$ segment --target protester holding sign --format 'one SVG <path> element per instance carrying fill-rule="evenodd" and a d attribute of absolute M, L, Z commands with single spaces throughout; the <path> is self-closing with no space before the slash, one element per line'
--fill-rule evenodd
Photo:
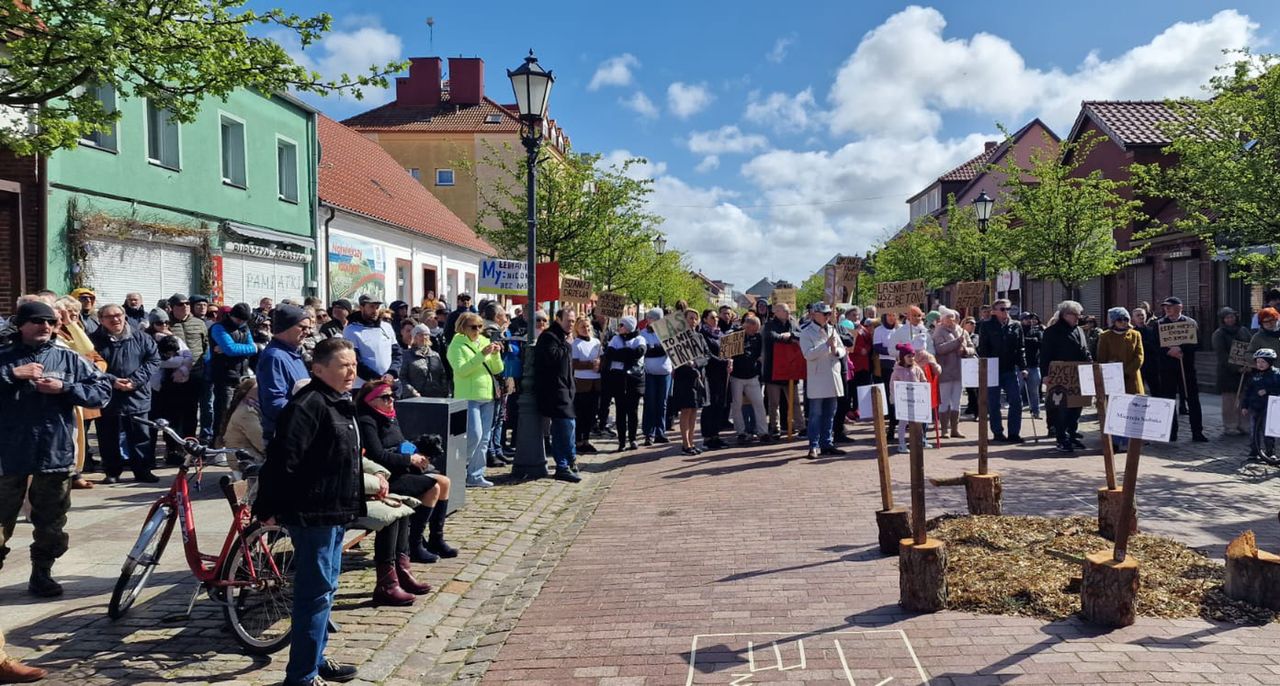
<path fill-rule="evenodd" d="M 617 408 L 616 431 L 619 451 L 637 449 L 636 444 L 639 402 L 644 391 L 645 375 L 644 371 L 646 343 L 637 330 L 637 323 L 635 317 L 625 316 L 620 318 L 616 335 L 609 342 L 604 353 L 606 371 L 605 378 L 605 393 L 615 400 Z"/>
<path fill-rule="evenodd" d="M 721 449 L 729 446 L 718 436 L 727 423 L 729 407 L 728 398 L 729 359 L 721 353 L 722 332 L 719 326 L 719 318 L 715 310 L 707 309 L 702 312 L 701 323 L 697 330 L 704 340 L 708 351 L 708 357 L 705 369 L 708 401 L 701 413 L 701 429 L 704 448 L 710 450 Z"/>
<path fill-rule="evenodd" d="M 1197 326 L 1195 320 L 1183 315 L 1183 303 L 1178 297 L 1169 297 L 1163 303 L 1165 315 L 1156 322 L 1160 346 L 1157 369 L 1161 380 L 1157 395 L 1166 398 L 1182 397 L 1187 406 L 1193 442 L 1208 442 L 1204 434 L 1194 353 L 1199 346 L 1195 333 Z M 1169 441 L 1177 441 L 1178 422 L 1176 416 Z"/>
<path fill-rule="evenodd" d="M 898 361 L 891 374 L 888 386 L 891 390 L 896 382 L 927 383 L 927 378 L 923 370 L 916 364 L 915 351 L 911 343 L 901 343 L 896 346 L 896 351 L 898 355 Z M 897 453 L 904 454 L 908 452 L 908 447 L 906 442 L 908 421 L 902 421 L 898 426 L 898 444 Z"/>
<path fill-rule="evenodd" d="M 690 455 L 696 455 L 703 452 L 694 445 L 694 433 L 695 421 L 698 410 L 706 408 L 709 398 L 707 376 L 705 370 L 707 362 L 704 358 L 676 367 L 672 373 L 671 409 L 678 413 L 683 453 Z M 699 316 L 697 310 L 687 309 L 672 317 L 683 316 L 688 328 L 696 331 L 699 324 Z"/>
<path fill-rule="evenodd" d="M 1107 313 L 1109 328 L 1100 334 L 1097 349 L 1096 361 L 1100 363 L 1122 363 L 1124 367 L 1125 393 L 1137 395 L 1146 393 L 1140 373 L 1145 357 L 1141 334 L 1130 326 L 1130 316 L 1127 310 L 1121 307 L 1113 307 Z"/>
<path fill-rule="evenodd" d="M 644 435 L 644 445 L 669 442 L 665 435 L 667 428 L 667 399 L 670 394 L 672 365 L 659 337 L 650 326 L 641 332 L 645 347 L 645 381 L 642 428 Z M 650 324 L 661 320 L 665 316 L 661 308 L 653 308 L 645 316 Z"/>
<path fill-rule="evenodd" d="M 945 432 L 949 425 L 950 436 L 954 438 L 964 438 L 959 429 L 961 393 L 962 389 L 961 368 L 961 359 L 976 356 L 976 349 L 969 336 L 959 325 L 959 313 L 949 308 L 940 307 L 941 321 L 932 333 L 932 338 L 941 372 L 939 379 L 939 402 L 938 407 L 939 419 Z"/>
<path fill-rule="evenodd" d="M 1010 319 L 1009 312 L 1012 303 L 1006 299 L 999 299 L 993 305 L 993 316 L 978 325 L 978 357 L 994 357 L 999 359 L 999 382 L 987 390 L 989 397 L 988 409 L 990 428 L 995 442 L 1021 443 L 1021 380 L 1026 378 L 1027 361 L 1025 355 L 1021 324 Z M 1000 396 L 1002 390 L 1008 396 L 1008 437 L 1003 431 L 1000 412 Z"/>
<path fill-rule="evenodd" d="M 731 410 L 739 444 L 759 439 L 763 432 L 766 413 L 761 382 L 763 346 L 760 320 L 749 312 L 742 320 L 742 353 L 731 357 L 730 388 Z M 744 398 L 751 406 L 754 431 L 749 431 L 743 410 Z"/>
<path fill-rule="evenodd" d="M 796 421 L 800 419 L 799 401 L 793 397 L 789 407 L 785 411 L 779 412 L 782 407 L 788 405 L 788 382 L 784 380 L 775 380 L 774 370 L 776 358 L 774 351 L 777 346 L 797 346 L 799 330 L 791 315 L 791 308 L 782 302 L 773 307 L 773 317 L 764 325 L 764 371 L 762 375 L 768 409 L 768 429 L 771 440 L 779 437 L 779 416 L 784 426 L 789 415 Z"/>
<path fill-rule="evenodd" d="M 1254 368 L 1245 385 L 1242 395 L 1242 412 L 1250 416 L 1252 429 L 1249 459 L 1271 462 L 1276 462 L 1275 438 L 1265 435 L 1268 406 L 1271 397 L 1280 396 L 1280 371 L 1275 368 L 1277 357 L 1276 351 L 1269 348 L 1263 348 L 1254 353 Z"/>
<path fill-rule="evenodd" d="M 1087 339 L 1078 324 L 1083 308 L 1078 302 L 1068 300 L 1059 304 L 1056 321 L 1047 328 L 1044 334 L 1039 364 L 1043 375 L 1048 378 L 1051 365 L 1055 362 L 1077 363 L 1091 361 Z M 1059 452 L 1072 453 L 1075 448 L 1084 448 L 1078 429 L 1082 407 L 1071 407 L 1064 395 L 1059 402 L 1051 392 L 1049 409 L 1051 425 L 1056 439 L 1056 448 Z"/>
<path fill-rule="evenodd" d="M 833 434 L 837 400 L 844 392 L 844 360 L 847 350 L 836 327 L 832 325 L 833 311 L 828 303 L 817 303 L 810 312 L 811 321 L 800 330 L 799 344 L 806 361 L 806 379 L 805 394 L 808 405 L 808 432 L 809 448 L 806 458 L 817 458 L 820 450 L 822 455 L 841 455 L 845 452 L 834 445 Z"/>
<path fill-rule="evenodd" d="M 1218 392 L 1221 396 L 1223 435 L 1245 435 L 1238 400 L 1244 370 L 1241 361 L 1251 365 L 1251 360 L 1232 360 L 1233 348 L 1240 344 L 1247 350 L 1253 332 L 1241 325 L 1239 314 L 1231 307 L 1223 307 L 1218 314 L 1220 325 L 1211 336 L 1211 345 L 1217 359 Z"/>

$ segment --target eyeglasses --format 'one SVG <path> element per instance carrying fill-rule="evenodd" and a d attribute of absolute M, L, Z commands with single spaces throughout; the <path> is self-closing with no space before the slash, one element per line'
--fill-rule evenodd
<path fill-rule="evenodd" d="M 374 400 L 383 401 L 390 401 L 394 399 L 394 395 L 389 393 L 387 394 L 382 394 L 377 396 Z"/>
<path fill-rule="evenodd" d="M 34 318 L 27 320 L 30 322 L 39 325 L 46 325 L 53 326 L 57 324 L 56 320 L 48 318 Z"/>
<path fill-rule="evenodd" d="M 124 317 L 123 313 L 112 313 L 106 314 L 101 316 L 102 319 L 119 319 Z"/>
<path fill-rule="evenodd" d="M 1007 311 L 1011 308 L 1005 307 L 997 307 L 993 309 L 996 311 Z"/>
<path fill-rule="evenodd" d="M 480 325 L 467 325 L 465 328 L 469 330 L 482 330 L 484 326 Z"/>

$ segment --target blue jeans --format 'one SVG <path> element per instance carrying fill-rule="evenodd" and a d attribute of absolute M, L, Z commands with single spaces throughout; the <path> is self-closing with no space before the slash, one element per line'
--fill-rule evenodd
<path fill-rule="evenodd" d="M 1028 401 L 1029 406 L 1033 415 L 1039 415 L 1041 407 L 1041 390 L 1042 377 L 1040 368 L 1035 365 L 1031 365 L 1028 369 L 1028 376 L 1025 381 Z"/>
<path fill-rule="evenodd" d="M 326 649 L 329 617 L 340 574 L 344 526 L 304 526 L 292 525 L 287 527 L 295 550 L 295 568 L 292 617 L 292 636 L 285 683 L 290 685 L 308 683 L 317 676 Z"/>
<path fill-rule="evenodd" d="M 834 397 L 827 398 L 808 398 L 808 416 L 807 431 L 810 449 L 825 448 L 833 447 L 833 429 L 838 399 Z"/>
<path fill-rule="evenodd" d="M 477 483 L 484 478 L 486 464 L 486 451 L 492 432 L 495 405 L 492 400 L 467 400 L 468 421 L 467 428 L 467 483 Z"/>
<path fill-rule="evenodd" d="M 988 389 L 988 409 L 990 429 L 995 437 L 1006 436 L 1002 428 L 1000 399 L 1002 390 L 1008 397 L 1008 420 L 1009 430 L 1008 437 L 1020 437 L 1022 401 L 1020 385 L 1021 375 L 1018 370 L 999 373 L 999 385 Z"/>
<path fill-rule="evenodd" d="M 552 452 L 557 470 L 568 470 L 575 461 L 576 435 L 576 420 L 572 418 L 550 418 L 550 428 Z"/>
<path fill-rule="evenodd" d="M 200 439 L 207 444 L 212 441 L 214 432 L 217 428 L 214 422 L 215 414 L 214 385 L 211 381 L 207 368 L 199 378 L 198 400 L 199 408 Z M 202 365 L 198 360 L 195 364 Z M 221 410 L 217 414 L 221 414 Z"/>
<path fill-rule="evenodd" d="M 665 433 L 666 423 L 667 403 L 671 388 L 671 375 L 657 375 L 645 373 L 645 378 L 643 415 L 642 422 L 642 428 L 644 436 L 650 438 Z"/>
<path fill-rule="evenodd" d="M 491 423 L 492 427 L 486 453 L 488 455 L 498 456 L 502 455 L 502 435 L 504 431 L 504 424 L 506 413 L 506 406 L 504 400 L 498 399 L 493 401 L 494 411 L 494 416 Z"/>

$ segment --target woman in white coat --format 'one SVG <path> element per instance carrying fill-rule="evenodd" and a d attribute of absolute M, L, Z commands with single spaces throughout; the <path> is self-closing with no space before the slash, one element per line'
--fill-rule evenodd
<path fill-rule="evenodd" d="M 808 458 L 815 458 L 819 455 L 840 455 L 845 453 L 833 444 L 833 429 L 838 398 L 844 393 L 843 365 L 846 350 L 832 321 L 832 308 L 827 303 L 819 303 L 812 309 L 810 322 L 800 329 L 799 343 L 806 361 L 807 375 L 805 383 L 805 395 L 808 406 L 808 421 L 807 434 L 809 442 Z"/>

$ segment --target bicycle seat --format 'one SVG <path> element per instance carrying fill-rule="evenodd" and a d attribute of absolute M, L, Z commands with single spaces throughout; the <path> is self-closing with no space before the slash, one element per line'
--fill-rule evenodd
<path fill-rule="evenodd" d="M 249 485 L 245 480 L 237 480 L 233 481 L 229 475 L 224 475 L 220 480 L 219 484 L 233 511 L 241 505 L 245 503 Z"/>

